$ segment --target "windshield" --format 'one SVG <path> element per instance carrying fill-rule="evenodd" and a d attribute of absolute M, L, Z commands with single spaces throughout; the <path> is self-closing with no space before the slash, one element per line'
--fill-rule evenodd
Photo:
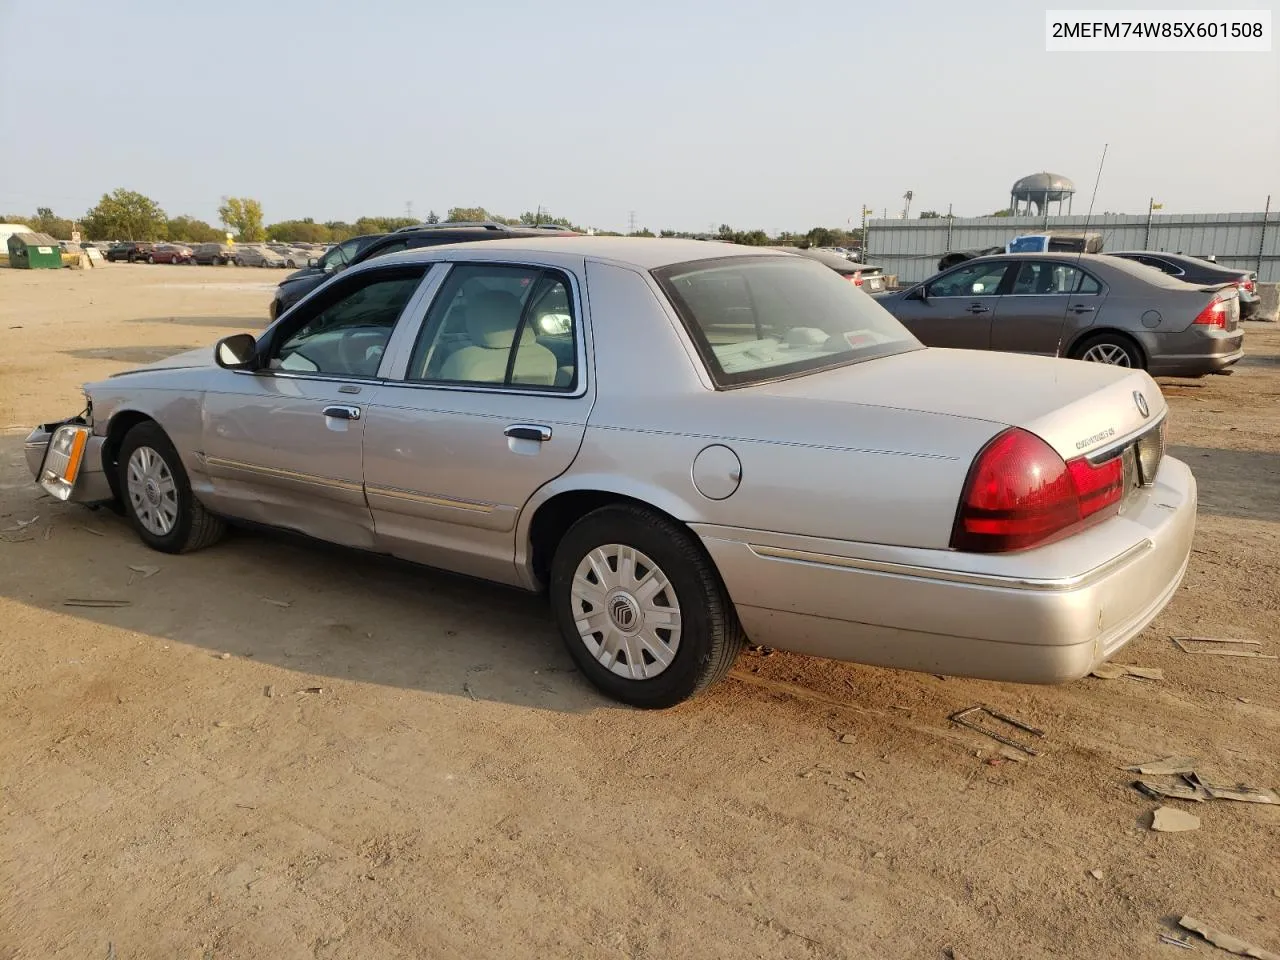
<path fill-rule="evenodd" d="M 736 257 L 673 265 L 653 271 L 656 278 L 675 306 L 718 387 L 746 385 L 920 348 L 921 344 L 890 314 L 848 280 L 814 261 L 790 256 Z"/>

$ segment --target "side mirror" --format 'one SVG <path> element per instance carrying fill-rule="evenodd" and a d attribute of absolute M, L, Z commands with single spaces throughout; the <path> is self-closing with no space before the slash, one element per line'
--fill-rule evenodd
<path fill-rule="evenodd" d="M 925 286 L 921 285 L 913 289 L 906 295 L 905 299 L 910 300 L 917 300 L 923 302 L 927 302 L 928 299 Z"/>
<path fill-rule="evenodd" d="M 222 368 L 234 370 L 253 370 L 256 365 L 256 340 L 252 335 L 243 333 L 224 338 L 217 343 L 214 350 L 216 364 Z"/>
<path fill-rule="evenodd" d="M 308 268 L 316 268 L 319 264 L 318 258 L 312 257 L 308 259 L 307 264 Z"/>

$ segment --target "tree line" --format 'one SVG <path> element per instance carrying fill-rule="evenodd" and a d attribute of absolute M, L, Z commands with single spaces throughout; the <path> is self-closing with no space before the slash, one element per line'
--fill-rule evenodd
<path fill-rule="evenodd" d="M 119 188 L 104 196 L 77 221 L 57 215 L 50 207 L 39 207 L 34 215 L 5 214 L 2 222 L 23 223 L 58 240 L 68 240 L 77 228 L 85 240 L 169 241 L 191 243 L 223 241 L 229 232 L 240 242 L 276 241 L 281 242 L 332 243 L 363 235 L 389 232 L 421 222 L 417 218 L 365 216 L 351 222 L 335 220 L 321 222 L 308 218 L 265 224 L 261 203 L 254 198 L 224 197 L 217 211 L 222 228 L 188 215 L 170 217 L 156 201 L 136 191 Z M 860 244 L 860 231 L 816 226 L 803 234 L 785 231 L 772 237 L 762 229 L 739 230 L 723 223 L 717 231 L 703 233 L 662 229 L 656 234 L 646 227 L 626 233 L 596 230 L 597 235 L 713 239 L 748 245 L 834 246 L 855 247 Z M 493 222 L 517 226 L 552 225 L 584 233 L 586 229 L 568 218 L 554 216 L 540 207 L 513 218 L 494 213 L 483 207 L 451 207 L 442 219 L 433 209 L 424 220 L 428 223 Z"/>

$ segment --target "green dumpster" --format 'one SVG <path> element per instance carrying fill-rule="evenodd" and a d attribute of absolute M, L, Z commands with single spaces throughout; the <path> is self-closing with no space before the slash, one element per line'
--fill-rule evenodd
<path fill-rule="evenodd" d="M 7 241 L 10 267 L 17 269 L 36 269 L 45 268 L 60 269 L 62 265 L 62 252 L 58 241 L 45 234 L 30 232 L 12 234 Z"/>

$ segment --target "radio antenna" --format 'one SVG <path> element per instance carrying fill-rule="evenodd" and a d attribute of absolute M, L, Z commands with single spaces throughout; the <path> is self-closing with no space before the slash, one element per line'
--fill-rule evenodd
<path fill-rule="evenodd" d="M 1088 241 L 1087 237 L 1089 224 L 1091 219 L 1109 145 L 1105 142 L 1096 174 L 1095 182 L 1082 232 L 1082 240 L 1080 249 L 1077 254 L 1077 286 L 1082 282 L 1084 274 L 1080 268 L 1080 264 Z M 1068 305 L 1063 314 L 1063 323 L 1061 327 L 1055 356 L 1061 356 L 1062 339 L 1066 324 L 1066 318 L 1071 309 L 1073 297 L 1068 299 Z"/>

